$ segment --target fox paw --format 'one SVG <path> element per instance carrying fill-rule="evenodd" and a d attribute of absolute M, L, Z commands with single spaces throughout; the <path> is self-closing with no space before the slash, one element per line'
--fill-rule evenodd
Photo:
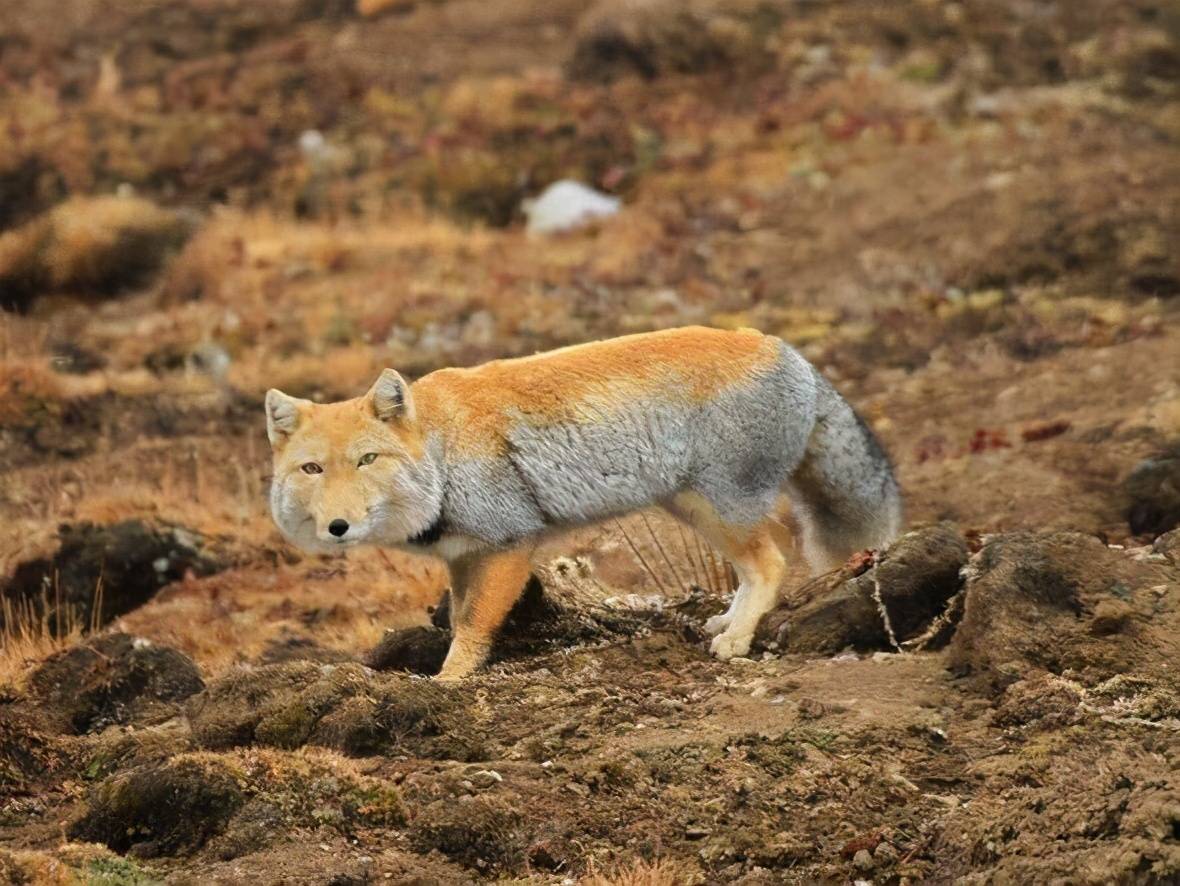
<path fill-rule="evenodd" d="M 706 620 L 704 627 L 705 632 L 711 636 L 715 637 L 725 631 L 729 626 L 731 619 L 728 613 L 724 613 L 713 616 Z"/>
<path fill-rule="evenodd" d="M 749 651 L 753 637 L 751 633 L 740 633 L 727 630 L 714 637 L 709 651 L 717 658 L 721 660 L 728 660 L 735 657 L 745 656 Z"/>

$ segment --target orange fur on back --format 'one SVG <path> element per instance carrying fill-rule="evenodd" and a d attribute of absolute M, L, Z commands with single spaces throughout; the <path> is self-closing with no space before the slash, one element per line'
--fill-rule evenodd
<path fill-rule="evenodd" d="M 662 402 L 701 402 L 771 366 L 779 356 L 779 341 L 752 329 L 735 332 L 696 327 L 633 335 L 569 347 L 528 357 L 494 361 L 469 369 L 444 369 L 425 376 L 411 387 L 424 423 L 450 424 L 449 440 L 465 453 L 497 452 L 511 423 L 523 419 L 536 424 L 594 421 L 607 416 L 616 405 L 628 405 L 639 399 L 658 397 Z"/>

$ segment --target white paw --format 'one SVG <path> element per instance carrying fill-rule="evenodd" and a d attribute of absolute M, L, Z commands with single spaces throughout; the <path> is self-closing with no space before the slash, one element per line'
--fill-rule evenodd
<path fill-rule="evenodd" d="M 727 612 L 710 617 L 704 624 L 704 631 L 711 636 L 715 637 L 720 634 L 729 627 L 731 618 Z"/>
<path fill-rule="evenodd" d="M 731 630 L 727 630 L 713 639 L 710 649 L 711 653 L 720 660 L 728 660 L 732 658 L 745 656 L 749 651 L 753 637 L 751 633 L 739 633 Z"/>

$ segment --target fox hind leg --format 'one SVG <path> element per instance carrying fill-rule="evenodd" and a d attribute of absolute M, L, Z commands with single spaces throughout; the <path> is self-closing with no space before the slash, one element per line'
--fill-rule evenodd
<path fill-rule="evenodd" d="M 774 607 L 785 571 L 785 561 L 770 531 L 762 524 L 747 533 L 730 534 L 727 541 L 721 545 L 723 551 L 733 564 L 740 581 L 726 627 L 712 641 L 711 652 L 719 658 L 726 659 L 747 655 L 759 622 L 764 614 Z"/>
<path fill-rule="evenodd" d="M 726 659 L 747 654 L 760 618 L 775 605 L 779 588 L 786 572 L 786 564 L 767 517 L 749 527 L 731 524 L 722 519 L 711 504 L 699 494 L 687 493 L 678 497 L 668 510 L 697 531 L 732 563 L 739 577 L 739 585 L 727 612 L 706 622 L 706 631 L 715 635 L 711 645 L 711 651 L 717 658 Z"/>

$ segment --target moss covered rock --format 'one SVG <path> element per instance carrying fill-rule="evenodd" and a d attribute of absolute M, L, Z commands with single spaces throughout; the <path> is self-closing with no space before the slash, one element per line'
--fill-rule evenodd
<path fill-rule="evenodd" d="M 183 755 L 165 763 L 145 766 L 112 776 L 97 786 L 89 797 L 87 811 L 69 827 L 71 837 L 102 843 L 121 853 L 130 852 L 141 857 L 169 856 L 190 853 L 221 831 L 246 799 L 242 789 L 243 776 L 221 760 L 203 755 Z"/>
<path fill-rule="evenodd" d="M 34 671 L 29 680 L 30 691 L 52 717 L 61 719 L 68 730 L 78 733 L 92 732 L 112 724 L 147 718 L 164 719 L 177 711 L 177 703 L 205 688 L 198 669 L 188 657 L 174 649 L 123 633 L 116 633 L 90 639 L 51 656 Z"/>

